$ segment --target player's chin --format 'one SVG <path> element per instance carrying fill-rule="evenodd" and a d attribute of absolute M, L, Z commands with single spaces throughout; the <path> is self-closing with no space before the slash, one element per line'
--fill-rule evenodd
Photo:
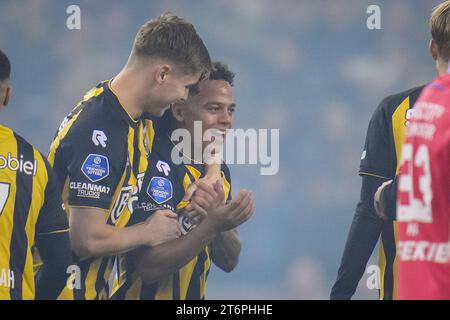
<path fill-rule="evenodd" d="M 159 118 L 162 117 L 166 110 L 169 109 L 169 105 L 165 106 L 163 106 L 156 109 L 156 108 L 148 112 L 151 114 L 151 115 Z"/>

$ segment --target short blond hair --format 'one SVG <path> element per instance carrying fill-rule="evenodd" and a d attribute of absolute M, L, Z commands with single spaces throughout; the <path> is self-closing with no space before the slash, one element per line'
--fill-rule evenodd
<path fill-rule="evenodd" d="M 430 28 L 433 40 L 434 40 L 437 46 L 439 55 L 447 61 L 450 59 L 450 1 L 445 1 L 439 5 L 434 8 L 430 20 Z"/>
<path fill-rule="evenodd" d="M 211 59 L 208 51 L 203 41 L 196 31 L 193 25 L 184 19 L 170 12 L 166 12 L 157 18 L 148 21 L 139 29 L 134 42 L 133 51 L 138 56 L 145 57 L 166 58 L 177 64 L 187 71 L 186 73 L 195 74 L 199 72 L 206 75 L 211 71 Z"/>

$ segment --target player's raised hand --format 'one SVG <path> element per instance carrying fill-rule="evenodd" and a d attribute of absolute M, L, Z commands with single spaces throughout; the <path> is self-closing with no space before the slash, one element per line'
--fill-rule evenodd
<path fill-rule="evenodd" d="M 180 237 L 181 233 L 179 226 L 177 214 L 169 210 L 158 210 L 149 217 L 144 223 L 146 228 L 147 246 L 154 246 Z"/>
<path fill-rule="evenodd" d="M 220 204 L 224 203 L 225 199 L 222 183 L 221 170 L 220 164 L 214 163 L 206 165 L 206 173 L 204 177 L 193 183 L 189 187 L 182 201 L 190 201 L 189 205 L 185 207 L 185 215 L 196 224 L 200 223 L 206 216 L 211 206 L 217 206 Z"/>
<path fill-rule="evenodd" d="M 214 163 L 206 165 L 206 172 L 204 178 L 200 179 L 202 181 L 209 185 L 213 186 L 217 181 L 221 181 L 221 165 L 217 163 Z"/>
<path fill-rule="evenodd" d="M 209 164 L 211 165 L 206 165 L 206 172 L 204 177 L 195 182 L 190 185 L 186 191 L 182 201 L 190 201 L 192 197 L 197 189 L 197 184 L 201 182 L 202 182 L 213 187 L 216 182 L 221 180 L 221 172 L 220 165 L 216 164 Z"/>
<path fill-rule="evenodd" d="M 226 205 L 222 205 L 216 208 L 212 208 L 208 213 L 205 223 L 209 223 L 215 232 L 222 232 L 230 230 L 235 228 L 249 219 L 252 215 L 255 208 L 252 193 L 246 190 L 241 190 L 233 201 Z"/>
<path fill-rule="evenodd" d="M 198 224 L 207 216 L 209 211 L 213 210 L 225 204 L 225 196 L 222 183 L 219 179 L 212 186 L 202 181 L 198 181 L 196 184 L 196 189 L 195 193 L 192 197 L 190 202 L 186 209 L 185 215 Z"/>

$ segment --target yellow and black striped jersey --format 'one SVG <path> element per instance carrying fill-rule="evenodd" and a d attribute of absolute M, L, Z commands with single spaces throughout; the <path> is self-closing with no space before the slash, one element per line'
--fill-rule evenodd
<path fill-rule="evenodd" d="M 130 224 L 135 224 L 144 221 L 157 209 L 168 209 L 178 213 L 189 203 L 182 200 L 189 185 L 204 176 L 205 170 L 203 165 L 195 164 L 189 165 L 181 164 L 175 165 L 171 160 L 171 152 L 173 145 L 167 135 L 157 133 L 142 187 Z M 162 278 L 152 284 L 145 284 L 135 270 L 131 260 L 127 258 L 127 282 L 113 299 L 150 300 L 196 300 L 205 298 L 206 284 L 211 264 L 211 249 L 208 245 L 201 253 L 177 271 L 172 274 Z M 223 184 L 227 201 L 231 200 L 231 182 L 229 169 L 226 165 L 222 165 L 222 172 Z M 179 220 L 182 233 L 186 234 L 193 226 L 187 218 L 180 214 Z"/>
<path fill-rule="evenodd" d="M 111 88 L 109 80 L 101 83 L 87 93 L 83 99 L 63 121 L 51 146 L 48 158 L 56 173 L 63 191 L 62 195 L 69 215 L 71 207 L 92 207 L 108 210 L 108 223 L 117 227 L 125 227 L 132 214 L 132 203 L 144 176 L 147 165 L 147 156 L 151 143 L 147 137 L 153 137 L 153 129 L 151 120 L 135 120 L 130 117 Z M 64 299 L 106 299 L 113 289 L 121 285 L 120 280 L 116 278 L 110 278 L 113 269 L 121 267 L 113 255 L 108 257 L 92 257 L 78 262 L 81 272 L 81 288 L 71 290 L 67 287 L 59 298 Z"/>
<path fill-rule="evenodd" d="M 399 161 L 401 154 L 403 139 L 408 119 L 411 117 L 412 109 L 423 87 L 422 86 L 385 98 L 381 103 L 373 115 L 369 124 L 363 153 L 360 164 L 359 175 L 365 175 L 377 177 L 389 180 L 394 178 L 399 168 Z M 395 261 L 396 253 L 396 222 L 386 221 L 382 226 L 379 256 L 380 278 L 380 299 L 395 299 L 396 295 L 396 265 Z"/>
<path fill-rule="evenodd" d="M 32 248 L 36 238 L 42 235 L 65 232 L 69 232 L 67 217 L 63 209 L 61 195 L 56 177 L 47 160 L 41 153 L 9 128 L 0 125 L 0 300 L 11 299 L 15 300 L 28 299 L 35 299 L 35 282 L 33 268 Z"/>

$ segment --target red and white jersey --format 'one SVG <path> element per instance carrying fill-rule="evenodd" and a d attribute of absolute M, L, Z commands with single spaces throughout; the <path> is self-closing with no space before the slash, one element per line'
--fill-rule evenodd
<path fill-rule="evenodd" d="M 397 201 L 398 237 L 397 248 L 398 270 L 398 299 L 450 299 L 450 73 L 436 79 L 424 89 L 415 106 L 412 118 L 407 128 L 406 141 L 403 145 Z"/>

